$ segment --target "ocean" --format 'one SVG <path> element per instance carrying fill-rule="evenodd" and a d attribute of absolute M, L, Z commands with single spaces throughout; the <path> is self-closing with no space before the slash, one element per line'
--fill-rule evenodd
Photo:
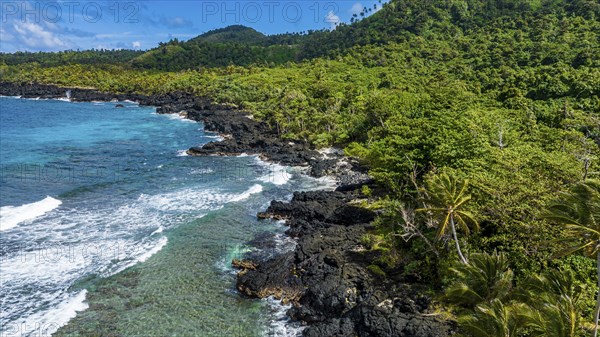
<path fill-rule="evenodd" d="M 186 149 L 220 139 L 217 134 L 204 132 L 202 124 L 171 115 L 158 115 L 153 107 L 143 107 L 133 102 L 119 102 L 125 107 L 116 109 L 116 102 L 70 102 L 66 100 L 41 100 L 0 97 L 0 326 L 1 336 L 297 336 L 302 328 L 285 320 L 285 308 L 272 299 L 258 300 L 241 297 L 235 290 L 235 271 L 230 268 L 230 260 L 254 249 L 246 243 L 258 236 L 273 237 L 278 244 L 266 255 L 293 248 L 293 243 L 283 235 L 286 226 L 276 221 L 258 221 L 255 213 L 266 208 L 272 199 L 289 200 L 293 191 L 319 189 L 329 182 L 305 176 L 301 170 L 262 162 L 256 156 L 220 157 L 192 157 L 186 155 Z"/>

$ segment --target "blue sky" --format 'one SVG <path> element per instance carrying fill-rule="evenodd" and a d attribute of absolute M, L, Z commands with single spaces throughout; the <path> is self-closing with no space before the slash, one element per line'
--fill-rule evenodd
<path fill-rule="evenodd" d="M 236 24 L 248 26 L 266 34 L 305 31 L 311 29 L 332 29 L 337 22 L 349 22 L 353 14 L 358 14 L 364 7 L 373 8 L 376 4 L 378 10 L 381 6 L 378 0 L 320 1 L 201 1 L 197 0 L 177 1 L 117 1 L 113 0 L 85 1 L 70 0 L 52 1 L 10 1 L 0 0 L 0 52 L 29 51 L 55 51 L 71 49 L 149 49 L 154 47 L 160 42 L 175 38 L 186 40 L 210 30 Z"/>

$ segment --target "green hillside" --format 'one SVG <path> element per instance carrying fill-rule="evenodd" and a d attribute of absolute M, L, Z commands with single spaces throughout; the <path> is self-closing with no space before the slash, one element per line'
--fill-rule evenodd
<path fill-rule="evenodd" d="M 403 0 L 401 1 L 391 1 L 382 5 L 379 11 L 350 25 L 342 24 L 336 30 L 316 32 L 303 41 L 299 57 L 303 59 L 336 54 L 357 45 L 384 44 L 392 42 L 406 42 L 416 35 L 428 38 L 451 38 L 461 34 L 468 34 L 473 30 L 500 24 L 522 25 L 529 21 L 549 15 L 558 19 L 576 16 L 592 20 L 600 18 L 600 3 L 593 0 L 558 1 L 554 0 L 455 0 L 451 1 L 441 0 L 418 1 L 414 0 Z"/>
<path fill-rule="evenodd" d="M 173 41 L 136 58 L 133 64 L 94 66 L 76 64 L 46 68 L 36 64 L 0 65 L 0 76 L 3 80 L 89 87 L 118 92 L 164 93 L 182 89 L 248 111 L 280 132 L 282 138 L 305 139 L 317 147 L 339 146 L 365 163 L 384 193 L 383 197 L 368 188 L 362 189 L 363 205 L 381 211 L 374 231 L 363 238 L 375 274 L 391 279 L 414 280 L 427 286 L 441 317 L 457 321 L 464 336 L 591 336 L 595 316 L 600 198 L 600 41 L 600 6 L 597 1 L 513 0 L 393 0 L 371 16 L 328 32 L 270 37 L 239 26 L 209 33 L 188 42 Z M 458 232 L 455 239 L 448 228 L 448 202 L 455 202 L 479 224 L 457 222 Z M 457 244 L 473 263 L 461 264 Z M 239 43 L 246 34 L 253 43 Z"/>
<path fill-rule="evenodd" d="M 143 51 L 131 50 L 92 50 L 83 51 L 73 51 L 73 50 L 57 52 L 28 52 L 6 53 L 0 53 L 0 64 L 12 65 L 27 64 L 31 64 L 35 63 L 44 67 L 53 67 L 62 65 L 77 64 L 97 65 L 102 64 L 125 64 L 135 58 L 143 54 Z"/>
<path fill-rule="evenodd" d="M 234 43 L 254 45 L 263 45 L 267 43 L 267 36 L 251 28 L 240 25 L 235 25 L 210 31 L 191 39 L 190 42 L 202 42 L 225 43 Z"/>
<path fill-rule="evenodd" d="M 188 69 L 196 69 L 204 67 L 220 67 L 232 65 L 246 66 L 251 64 L 266 65 L 276 65 L 295 60 L 297 53 L 297 43 L 300 38 L 300 34 L 288 34 L 267 36 L 251 28 L 238 25 L 210 31 L 185 42 L 173 40 L 154 49 L 132 60 L 131 65 L 136 68 L 155 69 L 174 71 Z"/>

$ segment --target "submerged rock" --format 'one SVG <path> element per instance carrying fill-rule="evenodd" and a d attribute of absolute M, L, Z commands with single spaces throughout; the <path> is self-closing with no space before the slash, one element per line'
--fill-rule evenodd
<path fill-rule="evenodd" d="M 232 267 L 236 268 L 237 269 L 241 269 L 241 273 L 242 272 L 250 270 L 256 270 L 257 266 L 254 262 L 246 260 L 242 260 L 234 259 L 232 261 Z"/>

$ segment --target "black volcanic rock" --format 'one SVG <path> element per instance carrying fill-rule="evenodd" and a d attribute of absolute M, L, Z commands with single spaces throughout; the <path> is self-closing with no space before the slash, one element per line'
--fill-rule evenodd
<path fill-rule="evenodd" d="M 201 147 L 195 147 L 188 150 L 189 155 L 238 155 L 242 153 L 251 154 L 259 154 L 265 159 L 286 165 L 297 166 L 305 166 L 313 159 L 320 155 L 315 151 L 305 141 L 284 141 L 265 123 L 258 122 L 238 111 L 213 111 L 199 111 L 187 112 L 192 119 L 203 121 L 207 131 L 217 132 L 225 136 L 224 141 L 208 143 Z"/>
<path fill-rule="evenodd" d="M 287 313 L 292 319 L 304 322 L 309 326 L 304 330 L 304 336 L 376 336 L 437 337 L 452 335 L 452 326 L 434 317 L 426 316 L 430 300 L 420 293 L 420 284 L 398 284 L 374 274 L 367 269 L 370 260 L 361 251 L 361 238 L 372 227 L 371 222 L 375 215 L 372 211 L 355 206 L 351 203 L 357 196 L 355 191 L 315 191 L 311 192 L 296 192 L 290 202 L 273 201 L 266 211 L 260 214 L 261 218 L 287 219 L 288 234 L 298 239 L 295 251 L 260 262 L 255 270 L 248 270 L 238 276 L 237 287 L 243 293 L 257 298 L 275 294 L 283 300 L 295 304 Z M 289 298 L 280 289 L 293 289 Z"/>

